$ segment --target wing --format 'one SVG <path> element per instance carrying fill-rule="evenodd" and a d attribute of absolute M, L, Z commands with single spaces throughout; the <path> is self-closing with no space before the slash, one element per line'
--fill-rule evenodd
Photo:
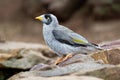
<path fill-rule="evenodd" d="M 81 46 L 86 47 L 88 43 L 89 45 L 89 42 L 83 37 L 76 33 L 72 31 L 67 28 L 59 28 L 61 29 L 53 30 L 53 34 L 56 40 L 57 40 L 62 43 L 66 44 L 77 47 Z"/>

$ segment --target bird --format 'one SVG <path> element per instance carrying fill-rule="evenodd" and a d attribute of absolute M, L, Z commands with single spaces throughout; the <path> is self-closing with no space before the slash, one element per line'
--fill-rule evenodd
<path fill-rule="evenodd" d="M 61 58 L 57 59 L 55 63 L 56 65 L 68 59 L 69 58 L 71 58 L 75 53 L 79 53 L 82 54 L 86 53 L 90 54 L 89 53 L 94 51 L 101 50 L 101 47 L 88 41 L 88 40 L 79 34 L 64 26 L 59 24 L 58 20 L 56 16 L 52 14 L 43 14 L 34 18 L 42 22 L 43 24 L 43 36 L 46 44 Z"/>

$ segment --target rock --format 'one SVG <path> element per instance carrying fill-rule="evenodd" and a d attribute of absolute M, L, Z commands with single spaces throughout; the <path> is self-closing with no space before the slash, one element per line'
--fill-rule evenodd
<path fill-rule="evenodd" d="M 77 54 L 75 55 L 73 55 L 73 57 L 57 65 L 62 66 L 63 66 L 71 64 L 78 62 L 86 62 L 93 61 L 95 60 L 88 55 L 87 57 L 87 55 Z"/>
<path fill-rule="evenodd" d="M 96 77 L 102 78 L 106 80 L 120 80 L 120 65 L 118 66 L 109 68 L 105 68 L 98 70 L 94 70 L 96 71 L 89 72 L 83 75 L 95 76 Z"/>
<path fill-rule="evenodd" d="M 110 75 L 112 80 L 113 79 L 119 79 L 119 76 L 115 77 L 115 76 L 116 75 L 112 76 L 111 75 L 112 71 L 114 71 L 114 74 L 117 74 L 119 70 L 120 66 L 119 67 L 120 62 L 118 61 L 120 58 L 119 54 L 120 50 L 119 43 L 120 40 L 115 40 L 117 41 L 108 42 L 100 44 L 103 49 L 104 47 L 104 50 L 103 50 L 89 54 L 90 55 L 77 54 L 67 60 L 63 62 L 62 62 L 56 66 L 51 62 L 56 56 L 55 57 L 53 53 L 52 55 L 52 51 L 48 50 L 48 48 L 47 47 L 35 44 L 9 42 L 3 43 L 0 44 L 0 52 L 2 56 L 1 58 L 0 56 L 1 63 L 0 61 L 1 67 L 1 68 L 5 67 L 6 68 L 11 67 L 9 68 L 21 69 L 25 70 L 31 68 L 31 70 L 29 71 L 21 72 L 11 77 L 10 80 L 16 79 L 32 79 L 39 76 L 41 78 L 49 77 L 53 78 L 56 76 L 70 75 L 74 76 L 79 77 L 82 75 L 89 75 L 97 77 L 99 77 L 99 76 L 98 75 L 103 74 L 105 71 L 106 73 L 105 78 L 101 75 L 100 78 L 106 79 L 107 78 L 108 80 L 108 77 L 106 77 Z M 50 54 L 51 52 L 51 56 L 46 54 Z M 100 71 L 103 71 L 102 74 Z M 32 68 L 30 67 L 35 66 Z M 100 74 L 96 75 L 98 73 Z M 93 72 L 94 74 L 92 74 Z M 110 71 L 107 71 L 108 70 Z M 108 72 L 110 73 L 107 73 Z"/>
<path fill-rule="evenodd" d="M 88 72 L 83 73 L 81 72 L 83 71 L 79 70 L 75 73 L 72 74 L 72 76 L 74 76 L 75 79 L 77 77 L 75 76 L 80 77 L 81 75 L 92 76 L 93 76 L 101 78 L 107 80 L 119 80 L 120 78 L 119 74 L 120 75 L 119 71 L 120 73 L 120 66 L 115 66 L 113 67 L 108 67 L 94 70 L 92 70 Z M 33 79 L 33 77 L 36 78 L 40 77 L 40 73 L 39 75 L 40 72 L 36 73 L 37 72 L 22 72 L 18 74 L 13 76 L 14 77 L 12 77 L 7 80 L 17 80 L 21 79 L 19 80 L 24 79 L 22 80 L 26 79 L 24 80 L 28 79 L 32 79 L 31 78 Z M 47 78 L 50 79 L 53 78 L 51 79 L 56 78 L 54 76 L 52 77 Z M 61 77 L 58 77 L 58 79 L 61 79 L 62 75 Z M 64 76 L 62 77 L 66 78 L 66 76 Z M 89 68 L 87 69 L 89 70 Z"/>
<path fill-rule="evenodd" d="M 112 50 L 107 50 L 100 52 L 97 53 L 92 55 L 92 57 L 96 60 L 102 59 L 104 63 L 118 65 L 116 64 L 120 64 L 120 49 L 110 49 Z"/>
<path fill-rule="evenodd" d="M 103 62 L 109 64 L 107 63 L 112 64 L 120 64 L 120 39 L 118 40 L 116 40 L 108 42 L 104 42 L 99 44 L 104 50 L 99 52 L 93 53 L 91 56 L 96 60 L 97 60 L 101 59 Z"/>
<path fill-rule="evenodd" d="M 120 76 L 120 66 L 113 66 L 109 67 L 110 66 L 107 67 L 96 69 L 89 71 L 88 70 L 90 70 L 90 68 L 87 68 L 87 70 L 82 70 L 83 69 L 78 70 L 74 73 L 71 74 L 71 76 L 74 76 L 75 80 L 76 80 L 76 77 L 81 77 L 81 75 L 90 76 L 98 77 L 106 80 L 119 80 L 120 78 L 119 74 Z M 23 80 L 21 79 L 26 80 L 36 78 L 37 79 L 38 78 L 39 80 L 39 76 L 41 79 L 41 76 L 40 76 L 41 74 L 40 75 L 41 72 L 36 71 L 30 72 L 32 71 L 28 72 L 22 72 L 13 76 L 7 80 L 20 80 L 18 79 Z M 61 76 L 56 78 L 59 78 L 58 79 L 58 80 L 62 78 L 64 79 L 65 78 L 66 80 L 66 76 Z M 53 79 L 57 77 L 53 76 L 48 78 L 49 79 L 53 78 L 51 79 Z M 42 77 L 42 78 L 46 78 L 47 77 Z M 87 71 L 85 73 L 82 72 Z M 47 72 L 50 73 L 50 71 Z M 43 73 L 44 75 L 44 72 L 41 73 Z M 69 75 L 70 77 L 70 74 Z"/>
<path fill-rule="evenodd" d="M 115 48 L 120 49 L 120 39 L 117 40 L 105 42 L 103 42 L 99 44 L 102 48 L 107 49 L 117 49 Z"/>
<path fill-rule="evenodd" d="M 48 70 L 43 70 L 37 71 L 39 70 L 35 71 L 37 70 L 32 71 L 22 72 L 19 74 L 13 76 L 13 79 L 15 77 L 19 77 L 17 78 L 21 77 L 36 76 L 42 76 L 46 77 L 59 76 L 70 74 L 77 72 L 79 72 L 81 74 L 86 74 L 84 73 L 88 72 L 101 69 L 109 67 L 115 67 L 113 65 L 99 64 L 100 63 L 90 62 L 85 62 L 87 63 L 83 62 L 85 63 L 75 63 L 62 67 L 56 66 L 55 68 Z"/>
<path fill-rule="evenodd" d="M 48 77 L 50 78 L 42 77 L 30 77 L 30 76 L 26 78 L 21 78 L 17 79 L 19 78 L 12 78 L 7 80 L 104 80 L 99 78 L 88 76 L 63 76 L 59 77 L 61 76 L 55 77 Z"/>
<path fill-rule="evenodd" d="M 109 67 L 96 70 L 85 73 L 84 75 L 88 76 L 92 76 L 101 78 L 105 80 L 119 80 L 120 78 L 119 74 L 120 76 L 120 66 L 116 66 L 114 67 Z M 74 75 L 79 76 L 81 76 L 81 71 L 80 73 L 79 71 L 74 74 Z"/>
<path fill-rule="evenodd" d="M 48 63 L 52 61 L 55 56 L 55 54 L 45 46 L 40 44 L 25 43 L 21 42 L 11 42 L 5 41 L 7 42 L 2 43 L 4 42 L 0 43 L 0 80 L 5 80 L 9 77 L 16 73 L 26 70 L 30 69 L 32 67 L 37 64 L 41 63 L 45 62 L 43 63 Z M 48 54 L 50 55 L 46 55 L 46 52 L 50 53 Z"/>
<path fill-rule="evenodd" d="M 46 64 L 45 64 L 42 63 L 38 64 L 34 66 L 29 70 L 31 71 L 35 71 L 33 70 L 37 71 L 42 70 L 46 70 L 46 68 L 50 68 L 50 66 Z"/>
<path fill-rule="evenodd" d="M 0 62 L 0 63 L 2 66 L 1 67 L 17 68 L 20 69 L 28 69 L 35 65 L 36 64 L 43 62 L 47 62 L 45 61 L 50 60 L 45 57 L 41 55 L 37 52 L 31 51 L 33 50 L 24 51 L 24 49 L 17 52 L 21 54 L 18 54 L 14 56 L 10 57 L 12 56 L 6 55 L 4 55 L 8 57 L 6 58 L 10 58 L 8 60 Z"/>
<path fill-rule="evenodd" d="M 52 55 L 52 51 L 48 50 L 48 48 L 42 45 L 32 44 L 28 43 L 30 44 L 25 43 L 15 42 L 7 42 L 5 43 L 1 43 L 0 46 L 1 44 L 0 49 L 0 54 L 1 52 L 0 56 L 1 54 L 0 59 L 0 64 L 4 66 L 5 67 L 13 68 L 28 69 L 32 67 L 32 66 L 41 62 L 42 60 L 42 62 L 50 60 L 50 58 L 48 57 L 43 56 L 42 53 L 44 54 L 44 53 L 47 49 L 48 53 L 51 53 Z"/>
<path fill-rule="evenodd" d="M 31 79 L 31 77 L 35 77 L 37 76 L 42 77 L 40 76 L 44 77 L 48 77 L 53 78 L 56 76 L 70 75 L 74 76 L 72 75 L 79 77 L 82 75 L 89 75 L 102 78 L 103 79 L 109 80 L 109 77 L 107 76 L 111 76 L 111 78 L 111 80 L 117 80 L 117 79 L 119 80 L 120 78 L 120 77 L 115 75 L 119 75 L 120 66 L 117 64 L 120 64 L 117 60 L 120 59 L 119 54 L 120 49 L 119 48 L 119 40 L 114 41 L 110 42 L 109 42 L 105 44 L 105 43 L 100 46 L 106 50 L 103 50 L 98 52 L 92 53 L 89 55 L 85 55 L 77 54 L 73 56 L 73 57 L 69 59 L 64 62 L 61 63 L 57 66 L 51 64 L 47 65 L 49 64 L 39 64 L 37 67 L 37 65 L 33 67 L 30 71 L 22 72 L 15 75 L 10 78 L 9 79 L 9 80 L 16 79 L 22 79 L 23 77 L 23 80 L 29 78 L 27 79 Z M 116 64 L 117 65 L 112 65 L 112 64 Z M 101 75 L 103 74 L 105 73 L 105 75 Z M 112 76 L 110 75 L 114 75 Z"/>
<path fill-rule="evenodd" d="M 0 65 L 1 65 L 0 67 L 4 67 L 8 68 L 7 67 L 11 68 L 22 69 L 28 69 L 35 65 L 36 64 L 38 64 L 42 62 L 46 63 L 47 62 L 51 60 L 50 58 L 43 55 L 46 49 L 48 50 L 49 49 L 48 48 L 42 45 L 32 44 L 28 43 L 30 44 L 25 43 L 13 42 L 8 42 L 4 43 L 0 43 Z M 47 52 L 52 54 L 52 51 L 49 50 L 49 51 Z"/>

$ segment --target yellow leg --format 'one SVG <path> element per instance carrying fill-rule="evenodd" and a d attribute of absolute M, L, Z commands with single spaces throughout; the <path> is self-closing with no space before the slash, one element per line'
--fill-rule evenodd
<path fill-rule="evenodd" d="M 62 62 L 72 57 L 74 55 L 71 54 L 69 54 L 65 56 L 62 60 Z"/>
<path fill-rule="evenodd" d="M 69 54 L 64 57 L 59 58 L 55 61 L 55 65 L 56 65 L 72 57 L 74 55 L 71 54 Z"/>
<path fill-rule="evenodd" d="M 60 58 L 59 58 L 55 61 L 55 65 L 60 64 L 58 63 L 62 62 L 63 57 Z"/>

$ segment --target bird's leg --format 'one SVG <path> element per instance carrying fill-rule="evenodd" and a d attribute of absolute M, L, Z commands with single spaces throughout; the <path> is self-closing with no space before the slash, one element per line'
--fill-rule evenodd
<path fill-rule="evenodd" d="M 68 59 L 72 57 L 74 55 L 71 54 L 69 54 L 64 57 L 59 58 L 55 61 L 55 65 L 59 64 L 59 63 L 63 62 Z"/>
<path fill-rule="evenodd" d="M 58 58 L 55 62 L 55 66 L 56 65 L 62 62 L 63 57 L 60 57 L 62 58 Z"/>
<path fill-rule="evenodd" d="M 67 54 L 62 60 L 62 62 L 72 57 L 74 55 L 70 54 Z"/>

